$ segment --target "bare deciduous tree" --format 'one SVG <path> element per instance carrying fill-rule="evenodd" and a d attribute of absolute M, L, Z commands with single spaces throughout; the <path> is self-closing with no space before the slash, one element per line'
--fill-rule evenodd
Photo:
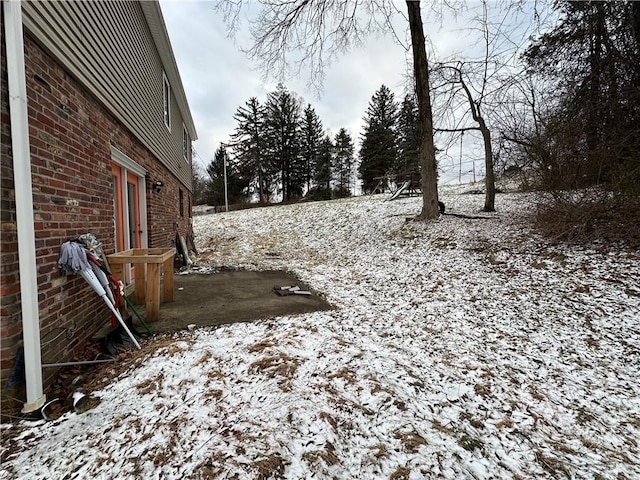
<path fill-rule="evenodd" d="M 423 198 L 423 207 L 419 218 L 423 220 L 438 217 L 439 211 L 437 188 L 437 165 L 435 155 L 435 148 L 433 136 L 433 116 L 430 97 L 429 68 L 419 2 L 414 2 L 407 0 L 407 5 L 409 16 L 409 23 L 411 35 L 414 61 L 414 75 L 416 83 L 416 94 L 418 103 L 419 121 L 420 126 L 419 157 L 421 167 Z"/>
<path fill-rule="evenodd" d="M 444 128 L 439 128 L 438 131 L 445 132 L 463 132 L 471 130 L 477 130 L 481 133 L 483 141 L 485 166 L 485 198 L 484 211 L 489 212 L 495 211 L 495 178 L 493 160 L 493 154 L 491 136 L 491 132 L 487 124 L 483 107 L 485 98 L 484 86 L 487 82 L 484 78 L 482 90 L 475 95 L 471 90 L 468 77 L 465 74 L 465 64 L 459 61 L 457 65 L 440 65 L 438 68 L 439 72 L 445 80 L 445 85 L 450 86 L 449 94 L 453 97 L 459 93 L 461 93 L 467 106 L 472 119 L 477 125 L 475 126 L 463 126 L 450 129 Z"/>
<path fill-rule="evenodd" d="M 481 10 L 470 30 L 478 32 L 478 47 L 483 52 L 475 57 L 464 59 L 458 58 L 435 65 L 434 74 L 438 79 L 438 85 L 433 89 L 439 94 L 438 123 L 437 132 L 462 133 L 472 130 L 480 132 L 484 151 L 485 177 L 485 201 L 483 210 L 488 212 L 495 211 L 495 156 L 492 141 L 492 131 L 496 129 L 497 117 L 505 118 L 502 110 L 509 107 L 508 90 L 514 84 L 522 81 L 522 71 L 517 62 L 518 56 L 523 50 L 527 29 L 537 24 L 533 22 L 523 22 L 522 18 L 535 15 L 535 11 L 524 11 L 522 2 L 509 0 L 493 3 L 483 0 L 480 6 Z"/>

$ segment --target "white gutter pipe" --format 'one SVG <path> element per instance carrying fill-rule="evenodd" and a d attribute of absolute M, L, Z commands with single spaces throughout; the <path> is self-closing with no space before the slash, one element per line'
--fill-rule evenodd
<path fill-rule="evenodd" d="M 22 12 L 20 0 L 3 1 L 5 25 L 5 35 L 12 148 L 14 175 L 20 282 L 26 386 L 26 401 L 21 412 L 28 413 L 41 409 L 46 400 L 43 390 L 40 333 L 34 223 L 29 135 L 23 30 L 22 25 Z"/>

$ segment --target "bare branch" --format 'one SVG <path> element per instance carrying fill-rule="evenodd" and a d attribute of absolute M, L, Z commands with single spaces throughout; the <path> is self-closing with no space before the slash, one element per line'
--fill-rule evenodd
<path fill-rule="evenodd" d="M 230 29 L 237 29 L 242 10 L 247 17 L 253 41 L 252 46 L 244 51 L 257 65 L 264 78 L 273 78 L 283 81 L 288 74 L 299 75 L 304 71 L 309 77 L 308 84 L 317 91 L 321 90 L 325 70 L 341 54 L 363 45 L 366 38 L 371 35 L 390 33 L 396 42 L 406 50 L 410 49 L 394 28 L 394 21 L 401 13 L 393 0 L 261 0 L 252 3 L 246 0 L 218 0 L 216 9 L 222 12 Z"/>
<path fill-rule="evenodd" d="M 466 127 L 464 128 L 456 128 L 452 129 L 438 128 L 434 128 L 435 133 L 436 132 L 443 132 L 456 133 L 470 131 L 480 131 L 480 127 Z"/>

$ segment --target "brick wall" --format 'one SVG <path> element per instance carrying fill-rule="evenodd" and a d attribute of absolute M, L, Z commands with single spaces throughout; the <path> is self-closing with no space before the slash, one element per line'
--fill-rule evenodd
<path fill-rule="evenodd" d="M 114 252 L 114 225 L 111 147 L 115 147 L 148 171 L 147 186 L 147 214 L 149 247 L 174 246 L 176 231 L 184 236 L 189 230 L 189 191 L 127 130 L 27 35 L 25 41 L 25 52 L 36 244 L 38 294 L 43 358 L 45 364 L 71 360 L 75 350 L 81 348 L 94 333 L 108 322 L 109 312 L 103 302 L 79 276 L 62 276 L 57 267 L 60 245 L 69 239 L 88 232 L 92 233 L 101 241 L 106 254 Z M 2 388 L 2 411 L 6 412 L 12 402 L 5 401 L 13 396 L 23 401 L 24 393 L 18 390 L 8 391 L 5 386 L 17 350 L 21 344 L 22 334 L 16 225 L 6 66 L 3 38 L 2 44 L 1 113 L 1 200 L 0 280 L 1 344 L 0 361 Z M 160 193 L 151 192 L 150 181 L 161 179 L 165 185 Z M 184 212 L 181 218 L 179 210 L 179 190 L 184 194 Z M 44 369 L 45 383 L 49 382 L 56 370 Z"/>

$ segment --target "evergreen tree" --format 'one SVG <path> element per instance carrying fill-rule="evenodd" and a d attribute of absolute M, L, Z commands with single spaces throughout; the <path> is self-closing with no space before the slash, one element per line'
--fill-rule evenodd
<path fill-rule="evenodd" d="M 248 183 L 239 173 L 236 163 L 231 161 L 225 146 L 221 145 L 215 152 L 214 158 L 206 168 L 210 180 L 207 184 L 207 204 L 212 205 L 225 205 L 225 162 L 226 164 L 226 176 L 227 198 L 230 203 L 236 203 L 245 200 Z"/>
<path fill-rule="evenodd" d="M 417 106 L 413 97 L 407 94 L 402 103 L 398 117 L 397 123 L 398 143 L 398 155 L 397 160 L 392 170 L 394 174 L 401 174 L 403 175 L 420 172 L 420 166 L 418 153 L 419 131 L 419 122 Z"/>
<path fill-rule="evenodd" d="M 313 181 L 314 185 L 309 192 L 308 197 L 313 200 L 325 200 L 331 198 L 331 182 L 332 174 L 331 169 L 333 145 L 329 136 L 325 136 L 320 142 L 314 168 L 314 176 Z"/>
<path fill-rule="evenodd" d="M 233 117 L 238 123 L 234 133 L 231 137 L 231 145 L 239 172 L 242 177 L 249 180 L 249 190 L 248 194 L 257 193 L 261 204 L 269 201 L 271 194 L 272 175 L 268 167 L 267 160 L 265 156 L 266 140 L 264 121 L 264 110 L 257 99 L 253 97 L 246 102 L 244 107 L 239 107 Z"/>
<path fill-rule="evenodd" d="M 354 147 L 351 137 L 344 128 L 341 128 L 335 137 L 333 165 L 333 176 L 336 183 L 335 190 L 337 197 L 346 197 L 352 194 L 351 189 L 353 165 L 354 161 Z"/>
<path fill-rule="evenodd" d="M 210 179 L 207 183 L 207 192 L 206 197 L 208 205 L 220 205 L 224 204 L 224 180 L 223 163 L 219 161 L 219 157 L 220 147 L 216 152 L 214 157 L 206 168 L 207 173 Z"/>
<path fill-rule="evenodd" d="M 397 153 L 396 125 L 398 106 L 394 99 L 394 94 L 383 84 L 380 89 L 373 95 L 364 118 L 365 123 L 360 152 L 360 163 L 359 172 L 363 182 L 363 190 L 367 193 L 372 192 L 376 187 L 378 183 L 377 177 L 382 177 L 391 173 L 392 168 L 396 161 Z"/>
<path fill-rule="evenodd" d="M 314 174 L 314 170 L 319 152 L 320 145 L 323 139 L 323 128 L 322 123 L 313 108 L 308 104 L 303 113 L 301 128 L 301 157 L 307 193 L 310 189 Z"/>
<path fill-rule="evenodd" d="M 287 201 L 301 196 L 305 180 L 304 169 L 300 154 L 300 125 L 301 121 L 300 104 L 281 83 L 275 91 L 268 94 L 265 106 L 265 129 L 267 144 L 266 152 L 272 171 L 279 175 L 283 201 Z"/>

